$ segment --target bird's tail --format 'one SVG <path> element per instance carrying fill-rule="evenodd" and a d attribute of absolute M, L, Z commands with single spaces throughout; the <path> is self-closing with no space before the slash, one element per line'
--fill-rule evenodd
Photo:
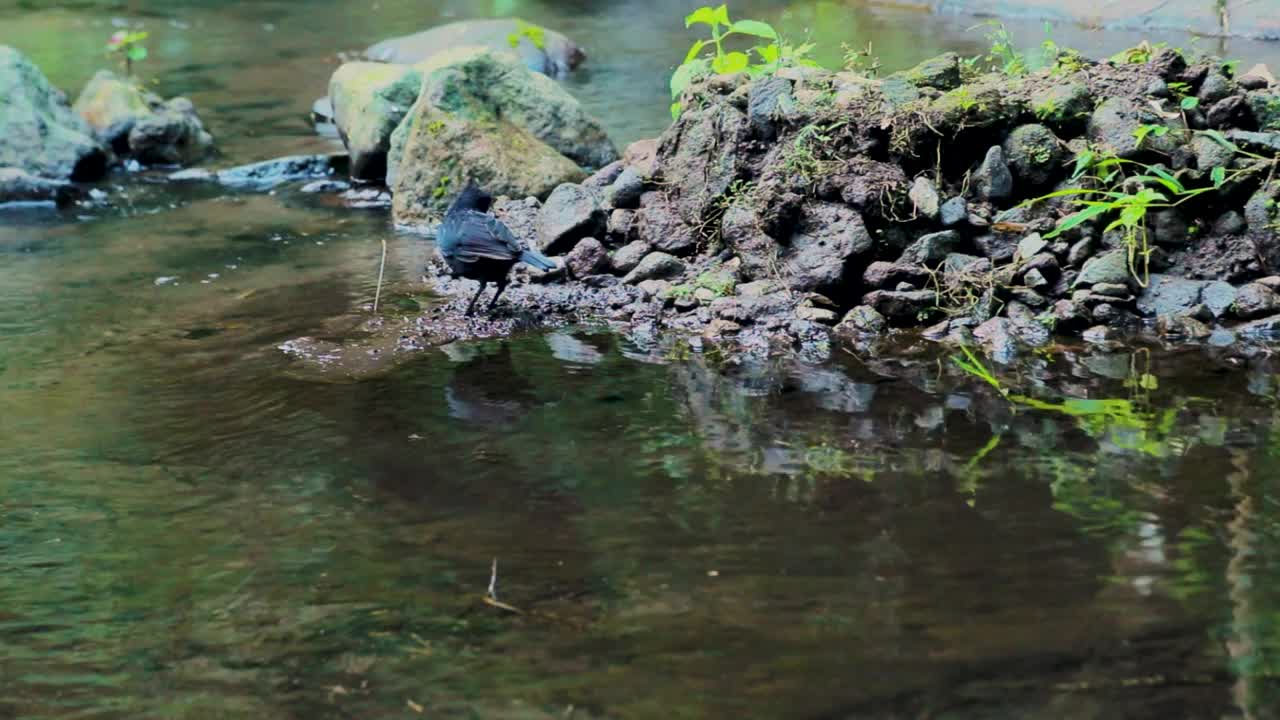
<path fill-rule="evenodd" d="M 544 271 L 552 270 L 556 267 L 555 263 L 545 256 L 533 249 L 525 249 L 519 257 L 520 261 Z"/>

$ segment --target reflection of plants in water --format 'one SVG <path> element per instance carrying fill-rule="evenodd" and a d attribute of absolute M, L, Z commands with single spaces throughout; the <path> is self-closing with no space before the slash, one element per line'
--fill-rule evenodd
<path fill-rule="evenodd" d="M 972 507 L 976 504 L 976 498 L 982 482 L 986 475 L 986 471 L 982 467 L 982 463 L 1001 443 L 1002 435 L 997 433 L 993 435 L 986 445 L 978 450 L 958 472 L 960 482 L 959 487 L 962 494 L 966 496 L 966 503 Z"/>
<path fill-rule="evenodd" d="M 959 369 L 993 387 L 1015 407 L 1056 413 L 1073 418 L 1079 428 L 1095 439 L 1105 438 L 1118 448 L 1163 458 L 1179 440 L 1173 435 L 1177 419 L 1187 402 L 1179 399 L 1168 409 L 1157 413 L 1151 408 L 1150 393 L 1158 387 L 1158 380 L 1150 371 L 1150 354 L 1144 350 L 1134 353 L 1130 360 L 1130 371 L 1124 385 L 1131 390 L 1129 398 L 1107 398 L 1101 399 L 1065 398 L 1059 401 L 1047 401 L 1014 393 L 1004 385 L 970 348 L 962 347 L 963 356 L 953 356 L 952 361 Z M 1145 366 L 1139 369 L 1139 357 L 1145 361 Z"/>

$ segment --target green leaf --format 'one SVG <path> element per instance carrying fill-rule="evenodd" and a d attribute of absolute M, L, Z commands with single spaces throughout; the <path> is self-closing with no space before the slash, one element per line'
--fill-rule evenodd
<path fill-rule="evenodd" d="M 719 74 L 735 74 L 743 71 L 749 66 L 749 58 L 745 53 L 736 51 L 720 55 L 713 59 L 712 64 L 712 69 Z"/>
<path fill-rule="evenodd" d="M 132 61 L 136 62 L 147 59 L 148 53 L 147 48 L 135 45 L 129 48 L 127 52 L 127 57 Z"/>
<path fill-rule="evenodd" d="M 709 43 L 709 41 L 703 40 L 697 40 L 691 47 L 684 60 L 685 64 L 689 63 L 694 60 Z"/>
<path fill-rule="evenodd" d="M 1212 169 L 1211 174 L 1211 179 L 1214 185 L 1214 187 L 1220 189 L 1225 184 L 1226 178 L 1226 171 L 1224 167 L 1219 166 Z"/>
<path fill-rule="evenodd" d="M 727 4 L 722 4 L 714 9 L 714 18 L 719 25 L 728 26 L 732 24 L 730 20 L 727 8 Z"/>
<path fill-rule="evenodd" d="M 781 56 L 781 52 L 777 43 L 772 43 L 762 47 L 756 47 L 755 50 L 764 62 L 768 64 L 777 63 Z"/>
<path fill-rule="evenodd" d="M 1087 171 L 1092 164 L 1096 156 L 1095 151 L 1087 150 L 1077 155 L 1075 167 L 1071 180 L 1077 179 Z"/>
<path fill-rule="evenodd" d="M 1063 219 L 1052 232 L 1044 236 L 1046 240 L 1054 238 L 1112 209 L 1112 204 L 1092 204 L 1085 209 L 1071 215 Z"/>
<path fill-rule="evenodd" d="M 1219 131 L 1215 130 L 1204 130 L 1197 133 L 1208 137 L 1223 147 L 1235 153 L 1240 152 L 1240 148 Z"/>
<path fill-rule="evenodd" d="M 671 97 L 678 100 L 680 96 L 693 80 L 706 71 L 707 61 L 702 59 L 683 64 L 676 69 L 670 81 Z"/>
<path fill-rule="evenodd" d="M 686 28 L 690 27 L 695 24 L 706 24 L 714 27 L 717 23 L 716 11 L 707 5 L 696 10 L 685 18 Z"/>
<path fill-rule="evenodd" d="M 730 31 L 733 32 L 777 41 L 779 35 L 772 26 L 764 22 L 752 20 L 740 20 L 731 24 Z"/>
<path fill-rule="evenodd" d="M 1181 100 L 1180 105 L 1181 109 L 1185 111 L 1193 110 L 1198 107 L 1200 102 L 1198 98 L 1192 97 L 1186 97 Z"/>
<path fill-rule="evenodd" d="M 1156 391 L 1159 387 L 1159 381 L 1155 376 L 1148 373 L 1142 375 L 1139 379 L 1139 385 L 1143 390 Z"/>
<path fill-rule="evenodd" d="M 671 116 L 673 121 L 678 120 L 681 114 L 682 110 L 682 106 L 680 102 L 673 102 L 670 107 Z"/>

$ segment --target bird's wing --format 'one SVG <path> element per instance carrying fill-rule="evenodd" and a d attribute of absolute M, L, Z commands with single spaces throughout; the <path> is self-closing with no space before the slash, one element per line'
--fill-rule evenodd
<path fill-rule="evenodd" d="M 479 259 L 514 260 L 519 256 L 523 249 L 507 227 L 494 216 L 470 211 L 453 215 L 450 230 L 454 242 L 449 254 L 463 262 L 474 262 Z"/>

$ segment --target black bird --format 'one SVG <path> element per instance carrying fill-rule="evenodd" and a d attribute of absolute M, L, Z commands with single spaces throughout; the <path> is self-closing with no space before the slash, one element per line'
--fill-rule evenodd
<path fill-rule="evenodd" d="M 550 270 L 556 267 L 551 260 L 534 250 L 523 247 L 504 224 L 489 212 L 493 197 L 470 182 L 452 204 L 438 230 L 436 239 L 439 250 L 454 276 L 480 281 L 480 288 L 467 307 L 466 314 L 470 315 L 476 302 L 490 282 L 497 283 L 497 291 L 486 310 L 491 311 L 507 285 L 509 271 L 519 261 L 543 270 Z"/>

